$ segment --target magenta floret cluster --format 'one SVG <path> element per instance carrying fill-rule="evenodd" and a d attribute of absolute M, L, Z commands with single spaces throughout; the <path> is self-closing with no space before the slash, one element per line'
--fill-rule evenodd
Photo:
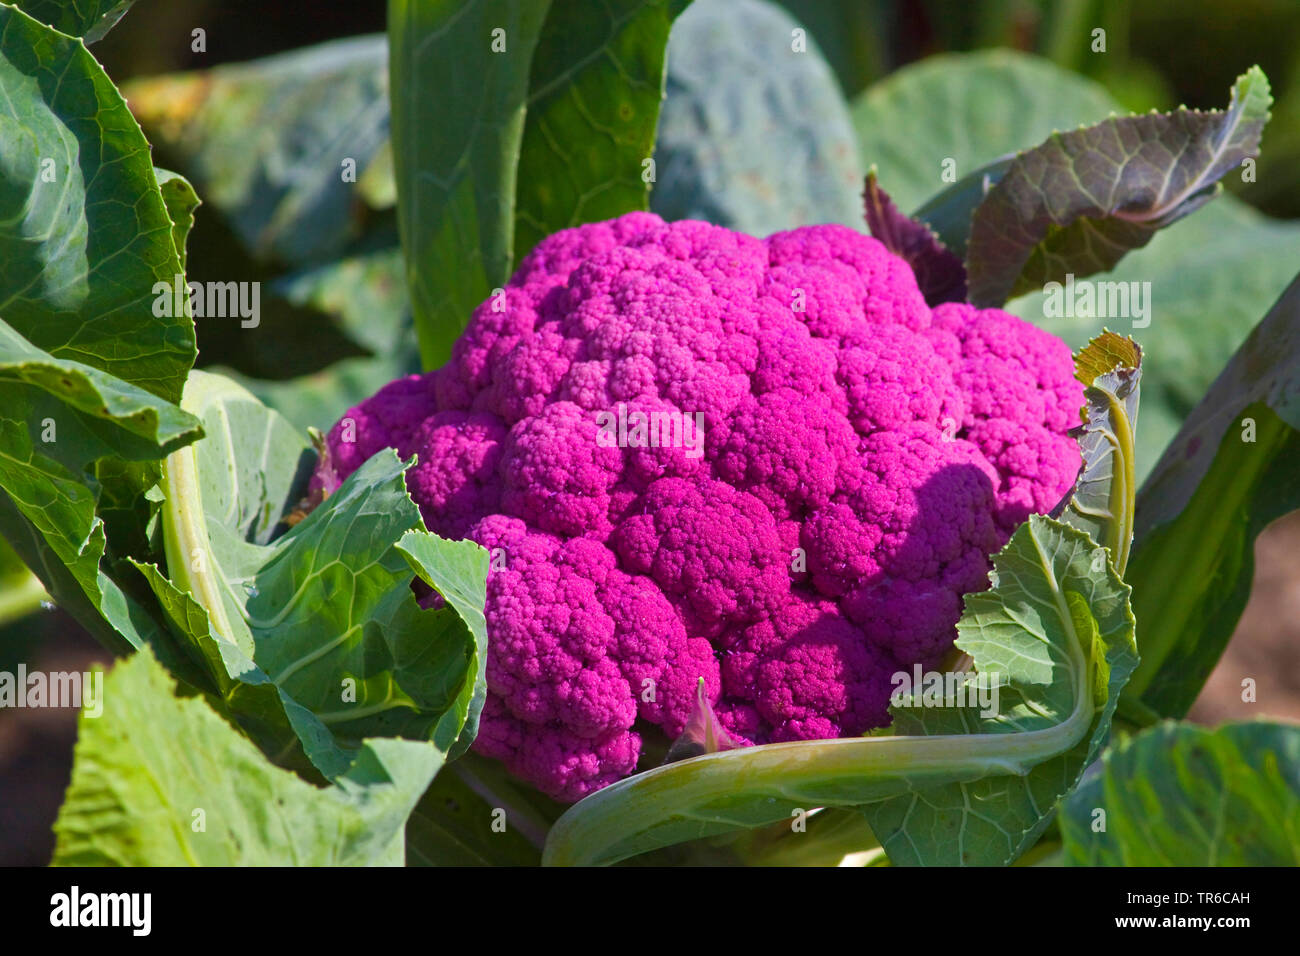
<path fill-rule="evenodd" d="M 1004 312 L 954 303 L 928 308 L 907 265 L 873 239 L 838 225 L 801 228 L 761 240 L 693 220 L 668 224 L 652 214 L 636 213 L 554 234 L 531 251 L 507 286 L 479 306 L 443 369 L 393 382 L 344 416 L 330 433 L 323 466 L 343 478 L 385 446 L 419 459 L 406 480 L 430 531 L 473 539 L 489 549 L 487 699 L 475 748 L 559 800 L 573 801 L 636 770 L 648 724 L 674 738 L 691 714 L 701 676 L 721 723 L 744 744 L 848 736 L 885 724 L 893 672 L 937 664 L 954 640 L 963 594 L 988 587 L 989 558 L 1028 514 L 1050 510 L 1073 483 L 1081 458 L 1068 430 L 1077 423 L 1083 395 L 1064 342 Z M 703 425 L 698 447 L 611 442 L 601 427 L 620 413 L 681 413 Z"/>

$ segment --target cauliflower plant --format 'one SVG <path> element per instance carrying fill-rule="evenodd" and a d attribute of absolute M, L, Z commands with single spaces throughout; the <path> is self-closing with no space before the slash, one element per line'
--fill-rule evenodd
<path fill-rule="evenodd" d="M 954 303 L 928 308 L 909 267 L 873 239 L 840 225 L 807 227 L 758 239 L 704 223 L 637 213 L 556 233 L 533 249 L 508 284 L 479 306 L 443 369 L 393 382 L 344 416 L 331 430 L 313 484 L 324 493 L 385 446 L 419 459 L 406 478 L 430 531 L 472 539 L 489 549 L 487 699 L 475 748 L 558 800 L 573 801 L 636 771 L 648 729 L 678 736 L 691 714 L 700 677 L 722 725 L 741 744 L 859 735 L 887 722 L 892 673 L 936 665 L 952 644 L 964 594 L 988 587 L 989 558 L 1030 513 L 1050 510 L 1070 487 L 1081 461 L 1072 436 L 1084 396 L 1064 342 L 1002 311 Z"/>

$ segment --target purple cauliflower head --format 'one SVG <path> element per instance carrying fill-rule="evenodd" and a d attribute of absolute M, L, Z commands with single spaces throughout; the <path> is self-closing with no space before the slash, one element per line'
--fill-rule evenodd
<path fill-rule="evenodd" d="M 528 254 L 509 283 L 477 308 L 443 369 L 395 381 L 345 415 L 329 434 L 315 484 L 336 483 L 385 446 L 418 459 L 406 480 L 431 532 L 469 538 L 489 549 L 487 699 L 475 748 L 555 798 L 572 802 L 637 770 L 647 730 L 678 736 L 691 715 L 700 678 L 723 726 L 745 744 L 861 734 L 886 722 L 891 673 L 939 662 L 953 642 L 963 594 L 988 587 L 989 558 L 1029 513 L 1048 511 L 1070 487 L 1081 461 L 1071 436 L 1083 398 L 1066 344 L 1005 312 L 952 303 L 928 309 L 908 266 L 873 239 L 841 226 L 805 227 L 761 240 L 703 223 L 635 213 L 553 234 Z"/>

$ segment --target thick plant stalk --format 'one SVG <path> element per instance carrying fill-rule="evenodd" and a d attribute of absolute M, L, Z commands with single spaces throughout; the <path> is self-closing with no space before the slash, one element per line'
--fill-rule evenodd
<path fill-rule="evenodd" d="M 189 592 L 207 612 L 212 630 L 219 637 L 233 644 L 237 643 L 220 588 L 220 576 L 212 572 L 213 559 L 204 514 L 193 445 L 187 445 L 164 459 L 160 484 L 165 498 L 161 516 L 165 552 L 170 578 L 180 590 Z"/>
<path fill-rule="evenodd" d="M 1137 483 L 1134 433 L 1137 419 L 1141 376 L 1141 349 L 1134 340 L 1106 331 L 1092 340 L 1076 357 L 1076 378 L 1085 385 L 1084 423 L 1077 432 L 1084 466 L 1073 487 L 1056 509 L 1066 522 L 1084 531 L 1109 551 L 1113 565 L 1121 578 L 1125 574 L 1134 536 Z"/>

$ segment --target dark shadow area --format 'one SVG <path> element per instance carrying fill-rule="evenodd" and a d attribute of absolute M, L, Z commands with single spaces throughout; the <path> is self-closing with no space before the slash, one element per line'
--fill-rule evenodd
<path fill-rule="evenodd" d="M 53 825 L 70 779 L 78 711 L 64 708 L 1 708 L 0 713 L 0 866 L 44 866 L 49 862 L 54 846 Z M 85 671 L 93 662 L 108 667 L 113 657 L 61 610 L 45 610 L 0 629 L 0 671 L 15 673 L 20 662 L 30 671 Z"/>

